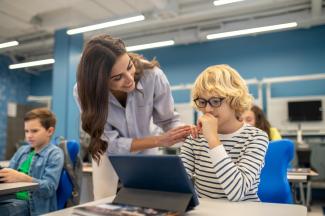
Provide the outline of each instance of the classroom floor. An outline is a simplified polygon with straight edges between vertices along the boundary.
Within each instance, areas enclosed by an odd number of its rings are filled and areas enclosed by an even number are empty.
[[[315,201],[315,203],[313,203],[311,207],[311,211],[310,212],[309,211],[307,215],[310,216],[325,216],[324,212],[323,211],[323,206],[325,209],[325,201]]]

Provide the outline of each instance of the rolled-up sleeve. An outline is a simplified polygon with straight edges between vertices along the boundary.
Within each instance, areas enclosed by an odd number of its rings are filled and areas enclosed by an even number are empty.
[[[105,127],[104,132],[100,138],[108,143],[107,153],[110,154],[126,154],[130,153],[131,146],[133,139],[131,138],[121,137],[118,131],[113,129],[112,128],[110,125],[106,124]]]

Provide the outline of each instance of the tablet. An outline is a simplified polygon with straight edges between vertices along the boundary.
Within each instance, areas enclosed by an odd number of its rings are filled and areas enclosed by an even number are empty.
[[[198,199],[192,183],[188,176],[184,166],[180,157],[175,155],[111,155],[109,158],[123,186],[123,187],[149,190],[193,194],[189,205],[193,207],[198,205]]]

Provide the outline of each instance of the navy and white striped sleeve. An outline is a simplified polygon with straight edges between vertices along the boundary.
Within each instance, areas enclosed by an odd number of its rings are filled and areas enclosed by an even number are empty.
[[[184,142],[182,146],[181,147],[180,157],[181,157],[183,164],[186,170],[186,171],[190,177],[190,179],[193,175],[194,171],[194,163],[195,163],[194,159],[194,155],[191,143],[192,140],[191,137],[188,137]]]
[[[232,160],[228,155],[223,145],[221,145],[210,150],[210,156],[216,172],[216,178],[223,189],[228,200],[235,201],[240,201],[245,199],[245,195],[256,186],[256,180],[259,179],[260,172],[264,164],[264,159],[268,144],[268,138],[267,134],[262,131],[258,131],[255,135],[245,141],[246,146],[245,150],[243,154],[236,164]]]

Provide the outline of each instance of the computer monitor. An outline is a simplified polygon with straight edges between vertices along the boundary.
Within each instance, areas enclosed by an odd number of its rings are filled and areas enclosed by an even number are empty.
[[[288,102],[288,117],[289,121],[293,122],[314,121],[322,121],[322,101],[320,100],[315,100],[311,101],[292,101]]]

